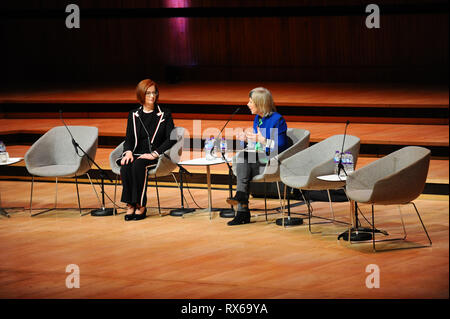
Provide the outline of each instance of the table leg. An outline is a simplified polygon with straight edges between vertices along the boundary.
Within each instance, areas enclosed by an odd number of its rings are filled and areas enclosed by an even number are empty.
[[[210,219],[212,219],[212,197],[211,184],[211,180],[210,167],[209,165],[205,168],[207,168],[207,178],[208,196],[208,211],[210,215]]]
[[[351,200],[349,201],[350,207],[350,219],[351,223],[349,224],[348,237],[348,242],[351,243],[351,232],[352,228],[356,227],[355,222],[355,202]]]

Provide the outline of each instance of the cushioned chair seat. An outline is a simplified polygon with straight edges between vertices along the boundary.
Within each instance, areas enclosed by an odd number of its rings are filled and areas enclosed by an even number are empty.
[[[66,165],[58,164],[56,165],[50,165],[30,168],[29,173],[36,176],[47,177],[73,177],[78,170],[79,167],[76,165]]]
[[[351,197],[352,200],[359,202],[365,202],[369,201],[373,193],[373,190],[371,189],[361,189],[357,190],[351,190],[350,193],[347,189],[347,193],[349,197]]]

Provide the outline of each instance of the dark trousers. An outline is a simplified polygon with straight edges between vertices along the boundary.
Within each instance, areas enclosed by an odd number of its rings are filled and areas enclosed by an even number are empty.
[[[236,187],[236,191],[240,191],[246,193],[248,197],[250,191],[249,186],[251,179],[255,176],[263,173],[266,163],[265,165],[266,156],[261,153],[249,152],[244,152],[240,153],[236,160],[236,177],[237,182]]]
[[[138,204],[141,206],[146,206],[147,200],[146,192],[147,186],[147,169],[152,165],[157,163],[157,160],[139,159],[134,158],[134,161],[125,165],[121,166],[122,193],[121,201],[128,204],[135,206]]]

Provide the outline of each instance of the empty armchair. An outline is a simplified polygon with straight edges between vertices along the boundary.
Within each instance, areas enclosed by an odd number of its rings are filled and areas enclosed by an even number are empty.
[[[336,150],[341,150],[343,141],[344,135],[334,135],[313,145],[298,153],[282,161],[280,167],[280,177],[282,182],[286,185],[290,187],[302,190],[325,190],[336,189],[344,187],[345,181],[332,182],[319,179],[318,176],[333,174],[335,165],[334,160],[334,155]],[[344,149],[344,153],[348,151],[353,155],[355,166],[359,155],[360,142],[360,138],[346,134]],[[309,201],[305,199],[308,208],[309,226],[311,232],[311,215],[312,213]],[[329,195],[330,204],[331,206],[331,200]]]
[[[55,209],[57,205],[57,177],[75,177],[79,210],[81,215],[81,209],[77,179],[77,177],[86,174],[90,169],[92,164],[86,155],[72,144],[72,139],[65,126],[59,126],[51,129],[38,139],[30,148],[25,155],[25,162],[27,170],[32,176],[30,203],[30,215],[33,216]],[[55,200],[55,207],[33,215],[32,210],[33,189],[34,183],[34,176],[47,177],[55,177],[56,181]],[[74,139],[84,151],[88,154],[91,159],[95,159],[98,143],[98,128],[86,126],[67,126],[72,134]]]
[[[347,196],[352,200],[358,203],[370,204],[372,207],[372,238],[374,251],[376,250],[375,241],[374,205],[397,205],[412,204],[416,212],[429,241],[430,247],[432,243],[425,226],[415,205],[412,201],[418,197],[422,192],[424,188],[428,172],[431,152],[427,149],[422,147],[409,146],[394,152],[363,167],[350,174],[347,179]],[[402,217],[402,222],[404,233],[403,241],[406,238],[406,233]]]

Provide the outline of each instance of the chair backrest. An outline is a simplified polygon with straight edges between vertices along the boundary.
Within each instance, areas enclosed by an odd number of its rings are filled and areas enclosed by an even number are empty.
[[[288,128],[287,133],[288,138],[290,146],[285,150],[270,160],[266,166],[261,177],[260,174],[253,179],[263,179],[266,181],[276,181],[280,180],[280,170],[279,163],[293,155],[305,149],[309,146],[310,136],[310,132],[304,129]]]
[[[341,151],[344,135],[334,135],[311,146],[296,154],[284,160],[280,168],[280,175],[282,180],[285,177],[292,176],[294,171],[296,176],[305,176],[304,186],[312,189],[324,189],[324,184],[321,180],[317,179],[317,176],[333,174],[335,165],[334,160],[334,155],[337,150]],[[346,134],[344,148],[344,152],[349,151],[353,156],[354,162],[356,166],[359,155],[360,141],[358,137]]]
[[[176,140],[176,143],[169,149],[165,153],[166,155],[160,156],[156,166],[154,169],[149,170],[149,175],[154,176],[164,176],[168,175],[177,168],[177,164],[180,160],[182,154],[184,143],[184,139],[185,129],[182,127],[175,127],[172,131],[170,135],[170,140]]]
[[[91,168],[92,164],[88,159],[86,155],[80,150],[76,153],[70,134],[64,126],[59,126],[51,129],[42,136],[30,147],[25,156],[25,161],[27,168],[51,165],[79,165],[76,175],[81,175],[85,173]],[[88,154],[91,159],[95,160],[96,153],[98,145],[98,128],[86,126],[68,126],[69,129],[74,139],[83,150]]]
[[[371,195],[364,202],[383,204],[402,204],[410,202],[419,196],[424,189],[428,172],[431,154],[430,150],[422,147],[408,146],[396,151],[357,170],[348,177],[347,186],[350,195],[355,190],[368,190],[367,195]]]
[[[282,161],[282,160],[291,156],[305,149],[309,146],[310,138],[310,133],[308,130],[295,128],[288,128],[286,133],[289,141],[289,147],[284,151],[277,156],[278,160]]]
[[[310,133],[308,130],[295,128],[288,128],[286,133],[288,138],[288,148],[276,156],[276,159],[272,158],[267,164],[263,173],[263,174],[256,176],[255,179],[262,178],[267,181],[272,181],[279,180],[279,160],[281,163],[282,160],[291,156],[308,147],[310,138]],[[234,156],[232,160],[233,164],[232,169],[234,174],[236,175],[236,167],[237,159],[240,155],[242,151],[240,151]]]

